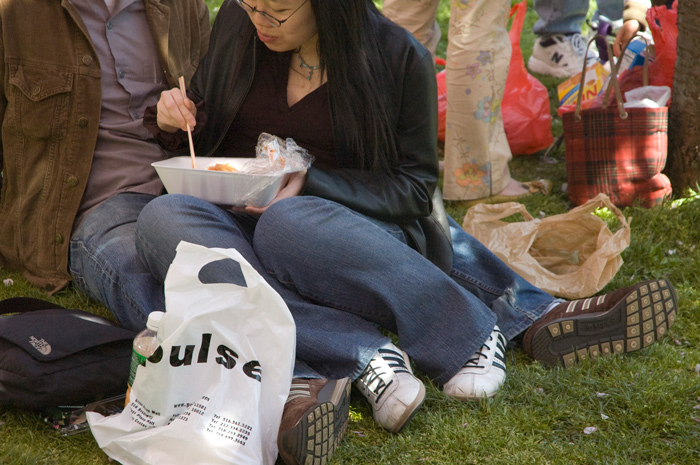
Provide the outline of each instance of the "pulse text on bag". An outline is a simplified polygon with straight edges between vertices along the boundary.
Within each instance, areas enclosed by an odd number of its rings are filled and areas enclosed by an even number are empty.
[[[182,345],[173,345],[170,350],[169,362],[172,367],[191,366],[193,361],[196,345],[185,345],[184,352],[181,356]],[[216,349],[216,352],[219,356],[214,359],[215,363],[222,365],[226,369],[233,369],[238,363],[239,355],[232,349],[221,343]],[[211,344],[212,334],[208,333],[203,333],[196,361],[197,364],[208,363]],[[260,364],[257,360],[252,360],[245,363],[242,368],[243,373],[250,378],[261,382],[262,371]],[[148,363],[157,364],[164,358],[164,351],[161,345],[159,346],[153,354],[147,359]]]

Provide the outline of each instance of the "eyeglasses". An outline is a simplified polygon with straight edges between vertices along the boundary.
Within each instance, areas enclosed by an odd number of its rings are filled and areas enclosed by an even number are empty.
[[[305,4],[310,0],[306,0],[284,20],[280,20],[263,11],[258,10],[257,8],[250,5],[243,0],[236,0],[239,6],[248,12],[253,14],[257,12],[267,21],[267,23],[273,27],[280,27],[284,23]]]

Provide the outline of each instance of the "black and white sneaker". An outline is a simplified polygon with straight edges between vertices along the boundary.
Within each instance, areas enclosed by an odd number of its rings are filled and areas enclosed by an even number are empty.
[[[397,433],[406,425],[419,409],[425,397],[425,388],[422,382],[414,376],[410,366],[410,361],[407,354],[391,343],[387,344],[379,349],[358,379],[355,381],[355,385],[371,404],[375,421],[390,432]]]
[[[481,399],[485,397],[489,398],[495,396],[506,377],[506,366],[505,353],[506,339],[496,325],[489,338],[475,354],[465,364],[462,369],[443,386],[443,391],[449,396],[464,401]]]
[[[591,48],[587,49],[587,43],[581,34],[557,34],[538,37],[533,48],[532,54],[528,62],[529,71],[561,78],[574,76],[582,71],[584,59],[587,67],[593,65],[598,58],[597,52]]]

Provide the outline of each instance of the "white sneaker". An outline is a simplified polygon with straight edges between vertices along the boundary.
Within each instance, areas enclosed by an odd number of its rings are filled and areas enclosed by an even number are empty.
[[[390,432],[397,433],[403,428],[418,410],[422,404],[425,397],[425,388],[422,382],[415,377],[412,372],[408,355],[390,342],[379,349],[361,375],[355,382],[356,386],[372,405],[374,420]]]
[[[585,57],[587,67],[593,65],[598,58],[598,54],[594,49],[590,49],[586,52],[587,43],[581,34],[559,34],[537,37],[532,54],[528,62],[528,69],[533,72],[561,78],[574,76],[582,71],[584,58]]]
[[[443,391],[449,396],[463,401],[481,399],[485,397],[492,397],[496,394],[506,378],[506,369],[505,350],[506,340],[497,325],[488,339],[472,358],[467,361],[462,369],[443,386]]]

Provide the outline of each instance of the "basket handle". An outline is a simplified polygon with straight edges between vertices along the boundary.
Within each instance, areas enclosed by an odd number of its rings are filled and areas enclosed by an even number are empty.
[[[647,38],[639,34],[635,34],[626,42],[621,50],[620,57],[617,61],[617,63],[611,64],[611,68],[615,66],[614,72],[616,76],[619,74],[619,67],[621,64],[621,60],[626,50],[631,42],[637,37],[641,38],[646,44],[645,49],[648,55],[649,44]],[[648,71],[649,61],[647,57],[645,57],[643,67],[643,86],[648,86],[649,84]],[[606,107],[610,97],[610,88],[608,87],[605,92],[604,101],[603,105]]]
[[[625,110],[617,77],[617,69],[611,61],[611,68],[610,79],[608,83],[608,87],[604,90],[605,94],[604,97],[603,108],[607,108],[607,104],[606,97],[608,93],[608,89],[612,85],[615,92],[619,114],[621,119],[625,119],[629,116]],[[587,61],[584,59],[575,112],[574,117],[576,121],[581,121],[581,114],[583,97],[583,93],[585,82],[585,77],[587,69]],[[591,45],[599,35],[597,35],[590,39],[587,45],[585,56],[586,56]],[[612,45],[606,41],[609,56],[613,56]]]

